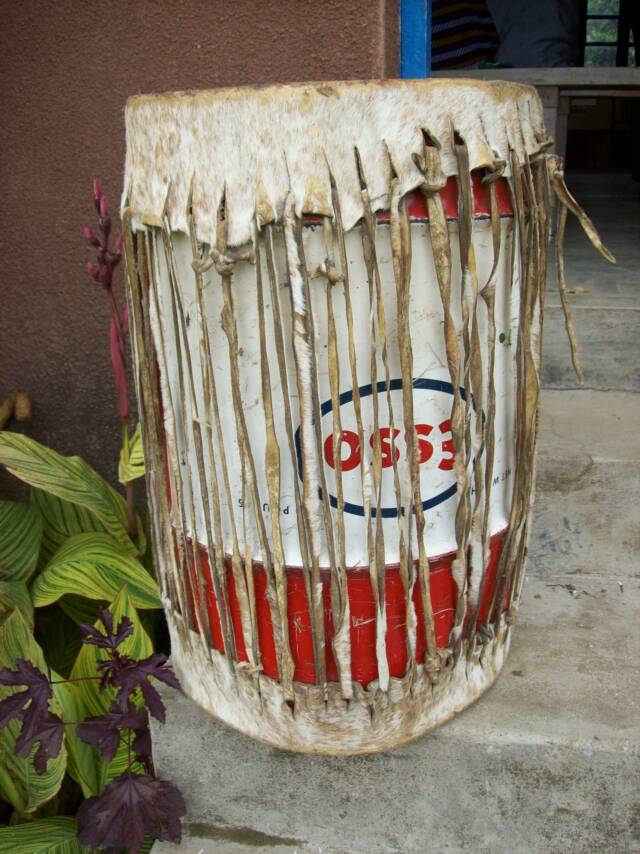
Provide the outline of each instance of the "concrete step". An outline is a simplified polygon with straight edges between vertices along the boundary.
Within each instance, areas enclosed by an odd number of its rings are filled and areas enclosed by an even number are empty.
[[[565,391],[547,389],[542,392],[537,484],[528,569],[529,574],[550,578],[556,574],[597,576],[624,581],[625,577],[640,577],[640,561],[640,395],[587,390]]]
[[[510,854],[545,852],[640,852],[640,801],[636,790],[640,769],[640,683],[638,666],[640,586],[638,558],[640,444],[637,430],[640,396],[624,393],[546,390],[543,394],[537,502],[524,597],[509,659],[496,685],[478,703],[434,733],[386,754],[348,758],[316,757],[284,753],[251,740],[222,725],[183,696],[163,691],[168,708],[166,725],[153,727],[156,769],[182,789],[188,805],[187,836],[182,846],[156,843],[153,854],[257,851],[412,852],[486,852]]]
[[[566,279],[586,386],[595,389],[607,389],[640,392],[640,303],[638,290],[640,262],[640,187],[626,176],[574,175],[568,176],[568,185],[592,219],[604,243],[616,256],[617,264],[607,264],[590,245],[574,217],[568,217],[565,245]],[[550,258],[545,314],[544,351],[542,378],[544,386],[550,388],[576,388],[578,384],[571,365],[569,347],[564,328],[564,319],[555,282],[555,261]]]
[[[231,852],[224,844],[246,845],[246,827],[261,834],[240,851],[271,850],[334,850],[348,852],[543,852],[640,851],[637,780],[640,769],[640,726],[637,657],[640,646],[637,612],[640,601],[640,582],[627,582],[623,590],[609,581],[571,577],[570,581],[530,579],[506,670],[484,699],[436,732],[389,753],[349,758],[315,757],[284,753],[257,743],[225,727],[182,695],[163,692],[168,705],[167,724],[154,728],[154,754],[158,772],[179,786],[187,800],[193,848],[157,844],[154,854],[176,851]]]
[[[580,362],[584,373],[586,387],[597,390],[615,390],[640,393],[640,309],[614,303],[611,298],[601,305],[582,306],[577,297],[571,300],[573,321],[577,339]],[[559,304],[550,303],[545,310],[544,342],[542,368],[542,383],[544,388],[579,389],[579,382],[572,367],[569,344],[565,329],[564,314]]]

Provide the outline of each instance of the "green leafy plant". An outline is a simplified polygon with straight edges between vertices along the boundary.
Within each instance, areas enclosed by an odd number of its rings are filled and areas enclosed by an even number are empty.
[[[164,721],[164,705],[150,679],[160,680],[175,688],[179,687],[176,677],[168,666],[164,655],[154,653],[142,660],[135,660],[119,647],[134,634],[133,622],[125,615],[114,629],[113,613],[105,609],[99,617],[105,632],[96,626],[81,625],[85,644],[105,651],[106,655],[96,662],[96,673],[63,680],[48,675],[28,659],[16,657],[14,669],[7,667],[0,669],[0,685],[24,689],[10,694],[0,701],[0,729],[18,721],[22,725],[14,744],[14,754],[23,760],[32,757],[36,773],[45,776],[49,762],[61,756],[66,727],[75,727],[76,753],[81,742],[96,749],[106,763],[112,763],[120,752],[126,748],[126,765],[123,771],[100,787],[101,792],[86,799],[77,813],[78,840],[87,847],[105,850],[139,852],[147,832],[159,839],[180,841],[180,818],[185,812],[184,802],[178,790],[171,784],[155,777],[152,767],[149,714]],[[65,708],[77,712],[81,704],[69,695],[51,709],[55,688],[58,697],[73,691],[79,682],[98,682],[98,692],[109,705],[104,713],[80,720],[66,719]]]
[[[148,715],[164,720],[164,707],[152,682],[159,679],[177,688],[177,681],[166,665],[166,655],[155,651],[137,611],[161,607],[157,584],[142,561],[146,547],[143,537],[130,540],[123,500],[92,468],[77,458],[65,458],[25,436],[0,431],[0,463],[34,487],[30,504],[0,501],[0,796],[14,808],[13,822],[31,818],[29,834],[19,824],[0,829],[0,851],[14,839],[45,846],[48,834],[61,838],[61,850],[79,851],[70,835],[70,821],[38,818],[44,807],[60,796],[67,778],[79,789],[75,804],[85,798],[77,813],[78,839],[86,846],[103,850],[139,851],[146,832],[158,838],[178,839],[184,806],[179,791],[153,775]],[[52,664],[65,659],[58,647],[61,639],[45,629],[64,620],[66,645],[75,637],[75,650],[61,675]],[[78,604],[64,612],[62,605],[70,597],[102,610],[90,625],[77,618]],[[108,821],[107,817],[129,805],[136,812],[128,820]],[[39,631],[40,615],[50,613],[43,631]]]
[[[0,421],[0,465],[31,487],[29,503],[0,500],[0,852],[75,854],[87,846],[96,851],[147,851],[154,838],[178,840],[184,803],[173,785],[154,777],[148,715],[164,719],[164,708],[153,683],[156,679],[177,687],[177,682],[157,644],[162,635],[162,619],[144,616],[160,613],[161,603],[143,523],[135,510],[133,481],[145,473],[140,427],[130,433],[126,365],[127,311],[120,312],[113,291],[113,275],[121,256],[121,239],[111,248],[112,224],[99,182],[94,182],[94,201],[98,217],[97,233],[85,225],[84,235],[97,252],[96,263],[87,262],[88,274],[106,289],[111,306],[110,342],[123,439],[119,470],[124,498],[79,456],[66,457],[24,435],[2,430],[11,415],[18,420],[16,395]]]

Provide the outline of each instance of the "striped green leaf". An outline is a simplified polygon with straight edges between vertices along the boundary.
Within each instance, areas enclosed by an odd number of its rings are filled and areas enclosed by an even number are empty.
[[[94,531],[106,532],[98,517],[82,506],[65,501],[38,488],[31,488],[31,503],[40,515],[43,525],[43,532],[39,562],[39,570],[44,567],[68,538],[81,533],[88,533]]]
[[[70,817],[56,817],[12,826],[0,828],[0,854],[86,854],[86,849],[81,845],[76,836],[77,831],[75,819]]]
[[[66,595],[60,599],[60,605],[67,616],[77,624],[81,623],[94,624],[98,618],[100,611],[109,605],[108,600],[91,600],[79,595]]]
[[[30,630],[33,630],[34,625],[33,614],[33,607],[31,597],[27,585],[21,581],[4,581],[0,580],[0,622],[7,618],[10,613],[16,608],[20,611],[24,619]]]
[[[145,472],[144,454],[140,423],[138,423],[135,431],[128,443],[128,460],[125,456],[123,448],[120,455],[118,476],[120,483],[124,484],[144,476]]]
[[[161,604],[156,583],[140,562],[123,551],[115,540],[106,534],[96,532],[78,535],[69,539],[59,550],[36,580],[32,590],[34,605],[38,607],[50,604],[66,594],[78,594],[90,599],[112,601],[126,583],[131,603],[138,609],[160,608]]]
[[[35,570],[37,565],[43,529],[42,521],[37,511],[30,504],[0,500],[0,577],[10,580],[27,582]]]
[[[22,723],[14,720],[0,730],[0,794],[21,814],[33,812],[53,797],[59,790],[65,773],[67,756],[64,744],[59,755],[48,762],[45,773],[41,775],[36,772],[31,757],[22,760],[13,753]],[[0,667],[14,668],[17,657],[29,660],[44,673],[48,672],[41,648],[36,642],[19,610],[15,609],[0,626]],[[15,692],[17,688],[0,686],[0,700]],[[51,711],[60,715],[61,711],[54,697],[50,704]],[[32,756],[37,749],[37,744],[32,751]]]
[[[109,609],[113,616],[114,626],[118,625],[123,616],[129,617],[133,624],[133,632],[119,648],[119,652],[135,659],[143,659],[152,654],[153,648],[150,640],[143,628],[136,610],[131,601],[126,585],[118,594]],[[110,687],[101,693],[98,681],[81,681],[69,685],[76,692],[76,700],[79,704],[83,717],[90,717],[105,714],[115,697],[115,690]],[[97,784],[100,792],[107,783],[126,770],[128,763],[128,748],[123,744],[110,764],[105,763],[97,750],[90,748],[94,753],[97,766]],[[109,657],[107,651],[91,645],[83,645],[71,673],[71,679],[96,675],[98,662]],[[96,625],[103,631],[102,625],[99,621]]]
[[[0,462],[14,475],[32,486],[42,490],[66,503],[82,508],[93,516],[103,531],[110,534],[128,554],[136,555],[144,552],[142,525],[138,522],[139,548],[132,542],[127,533],[127,509],[125,500],[82,459],[76,456],[66,457],[26,436],[0,430]],[[66,516],[66,507],[58,507],[60,511]],[[74,530],[66,533],[76,534],[81,532]]]

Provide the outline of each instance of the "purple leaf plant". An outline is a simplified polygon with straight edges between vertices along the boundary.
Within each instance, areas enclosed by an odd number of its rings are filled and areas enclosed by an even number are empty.
[[[39,742],[39,747],[34,756],[34,766],[39,774],[45,773],[48,758],[54,758],[59,754],[63,739],[63,725],[61,720],[49,711],[49,701],[52,697],[51,685],[47,677],[29,661],[20,658],[15,661],[16,667],[15,671],[8,668],[0,668],[0,684],[8,686],[25,686],[25,690],[6,697],[0,704],[0,727],[4,727],[13,719],[21,720],[22,726],[21,731],[15,745],[15,752],[18,757],[25,758],[29,756],[34,745]]]
[[[107,634],[102,634],[98,629],[87,624],[78,624],[85,637],[83,642],[110,650],[110,659],[98,662],[97,668],[101,675],[100,690],[112,685],[117,690],[116,703],[122,713],[126,709],[131,695],[139,688],[150,713],[157,719],[164,723],[165,715],[165,708],[157,691],[150,682],[149,678],[155,678],[179,690],[180,685],[172,670],[166,665],[167,657],[160,653],[154,653],[147,658],[139,661],[119,653],[117,648],[132,631],[132,624],[125,616],[114,635],[111,614],[107,611],[102,611],[101,618]]]
[[[139,851],[146,833],[152,833],[158,840],[177,842],[181,839],[180,817],[185,811],[184,801],[179,791],[169,783],[147,774],[137,774],[127,771],[107,785],[100,797],[91,797],[82,804],[77,815],[79,840],[87,848],[98,848],[103,851],[118,853],[125,845],[130,852]]]
[[[53,696],[51,680],[28,660],[17,658],[15,670],[0,668],[0,685],[25,688],[0,701],[0,728],[15,719],[21,721],[22,727],[15,745],[15,754],[26,759],[37,742],[39,746],[34,756],[34,767],[39,774],[45,773],[48,760],[60,754],[65,725],[76,725],[78,737],[99,751],[107,763],[113,760],[121,743],[128,745],[128,768],[111,782],[101,794],[84,802],[77,815],[79,841],[87,847],[107,852],[126,851],[137,854],[147,833],[161,840],[179,842],[181,838],[180,820],[186,810],[182,794],[170,783],[155,777],[152,764],[149,713],[163,722],[166,708],[150,679],[158,679],[175,688],[180,686],[164,655],[157,653],[138,661],[120,652],[118,648],[133,632],[133,624],[124,616],[115,630],[111,613],[104,609],[100,614],[104,633],[94,626],[81,624],[84,643],[106,650],[108,658],[97,663],[98,675],[61,681],[100,680],[100,691],[112,687],[117,691],[107,713],[80,721],[64,721],[50,710],[49,703]],[[135,773],[134,760],[142,766],[145,773]]]

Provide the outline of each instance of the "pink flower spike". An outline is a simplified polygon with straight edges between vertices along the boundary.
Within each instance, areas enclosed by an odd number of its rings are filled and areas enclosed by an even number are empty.
[[[99,213],[102,218],[107,218],[109,214],[107,200],[105,196],[102,196],[99,201]]]
[[[106,264],[100,268],[98,280],[105,288],[110,289],[112,282],[112,270],[110,266]]]
[[[122,235],[118,235],[115,241],[114,248],[114,252],[117,256],[121,256],[123,247],[123,239]]]
[[[98,179],[94,179],[93,184],[93,193],[94,201],[99,202],[102,196],[102,190],[101,183]]]
[[[100,247],[100,242],[94,233],[90,226],[86,224],[82,226],[82,230],[85,238],[91,246],[96,247],[96,248]]]
[[[101,270],[91,261],[87,261],[85,265],[87,271],[91,278],[100,283]]]
[[[118,399],[120,421],[127,422],[129,418],[128,399],[129,398],[127,377],[124,359],[124,332],[121,333],[117,325],[116,319],[112,316],[110,323],[110,345],[112,364]]]

